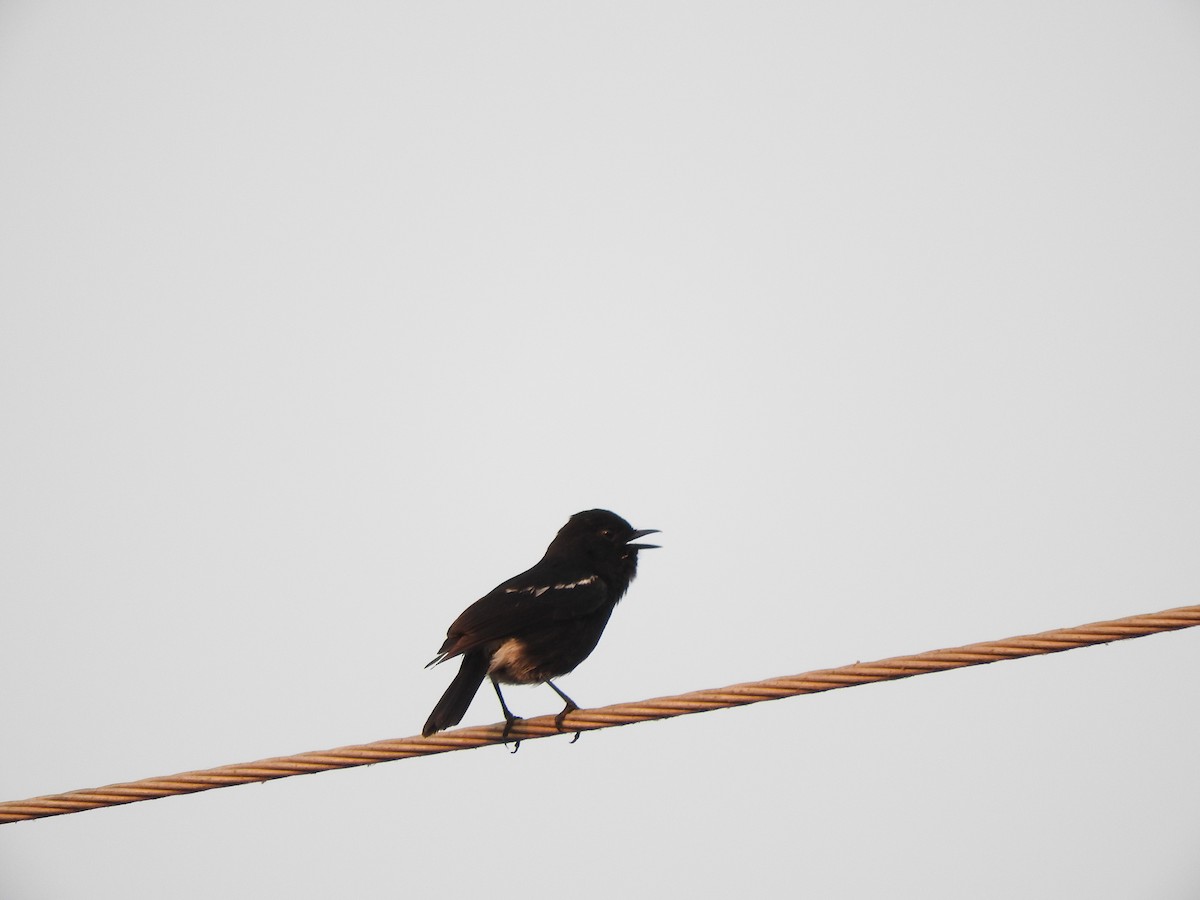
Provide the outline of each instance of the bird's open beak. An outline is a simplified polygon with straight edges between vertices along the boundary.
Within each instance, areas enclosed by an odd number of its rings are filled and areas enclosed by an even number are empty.
[[[658,529],[635,530],[628,540],[633,541],[650,534],[661,533]],[[661,545],[643,544],[636,544],[627,542],[626,546],[631,549],[641,550],[644,549],[658,549]]]

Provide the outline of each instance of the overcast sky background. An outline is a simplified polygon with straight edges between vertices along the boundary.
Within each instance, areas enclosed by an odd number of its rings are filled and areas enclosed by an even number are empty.
[[[453,671],[422,669],[462,607],[536,560],[570,513],[600,505],[663,534],[593,657],[561,686],[589,707],[1200,603],[1200,6],[1193,2],[381,3],[3,1],[0,5],[0,591],[0,799],[12,799],[416,733]],[[1200,630],[1035,659],[563,739],[283,780],[0,828],[1,900],[462,895],[687,896],[1195,898],[1200,895]],[[547,687],[509,692],[518,714],[558,711]],[[497,722],[495,698],[483,690],[464,724]]]

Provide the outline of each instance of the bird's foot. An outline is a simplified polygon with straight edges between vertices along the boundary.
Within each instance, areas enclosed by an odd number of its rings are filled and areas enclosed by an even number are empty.
[[[556,727],[559,731],[563,731],[566,716],[571,712],[580,709],[573,701],[568,701],[561,712],[556,716],[555,721]],[[569,743],[573,744],[579,739],[581,732],[577,730]]]
[[[510,715],[506,716],[505,725],[502,731],[501,737],[506,747],[508,743],[507,739],[513,726],[516,722],[523,721],[522,717]],[[514,743],[511,753],[515,754],[519,749],[522,740],[516,739]]]

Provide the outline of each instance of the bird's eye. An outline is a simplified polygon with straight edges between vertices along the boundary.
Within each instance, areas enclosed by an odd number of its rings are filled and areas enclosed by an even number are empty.
[[[603,529],[600,531],[600,535],[607,538],[612,536],[612,531],[609,529]]]

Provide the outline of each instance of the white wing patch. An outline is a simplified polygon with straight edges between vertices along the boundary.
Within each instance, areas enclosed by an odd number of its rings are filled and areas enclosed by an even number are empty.
[[[595,583],[598,579],[596,575],[591,575],[582,579],[568,583],[561,583],[554,585],[554,589],[572,589],[583,586],[589,585]]]
[[[598,580],[598,576],[591,575],[584,578],[571,582],[558,583],[552,586],[554,590],[568,590],[593,584]],[[505,593],[529,593],[536,597],[540,597],[552,588],[549,586],[531,587],[518,588],[512,587],[503,589]]]

